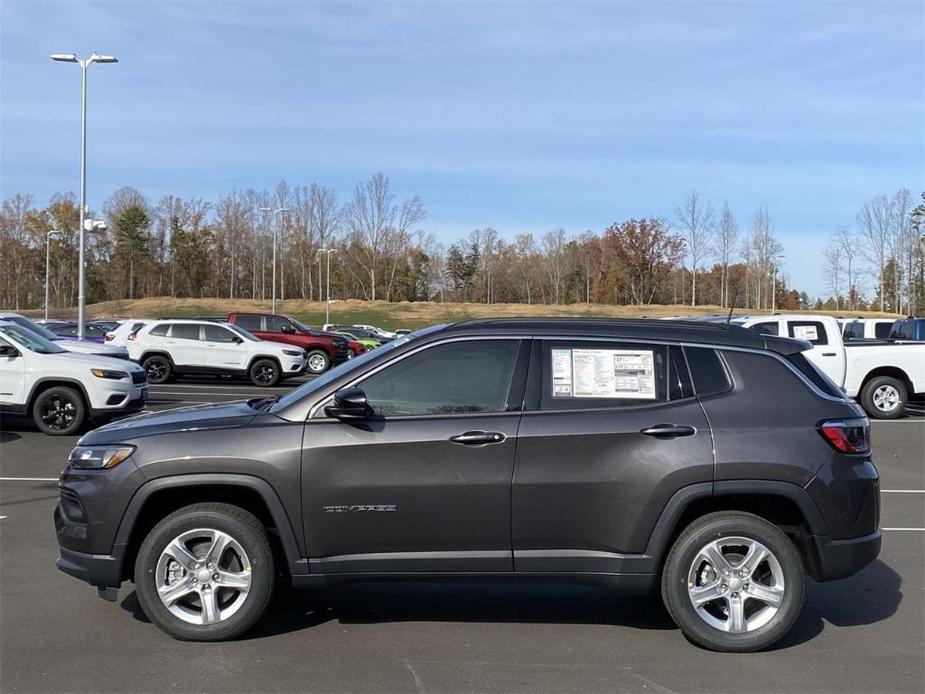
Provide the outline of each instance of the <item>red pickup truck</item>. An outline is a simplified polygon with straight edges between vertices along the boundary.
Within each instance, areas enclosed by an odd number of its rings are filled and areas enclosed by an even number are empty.
[[[311,329],[290,316],[283,315],[233,312],[227,315],[228,322],[248,331],[259,339],[290,344],[304,349],[307,356],[307,373],[319,374],[365,350],[359,343],[353,345],[342,336]]]

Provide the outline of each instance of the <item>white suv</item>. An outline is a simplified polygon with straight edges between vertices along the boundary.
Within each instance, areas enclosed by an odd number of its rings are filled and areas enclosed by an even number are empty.
[[[287,344],[259,340],[247,331],[227,323],[191,320],[172,319],[152,321],[127,337],[126,344],[131,359],[140,363],[147,373],[149,382],[153,384],[166,382],[176,375],[192,373],[247,376],[256,386],[274,386],[284,378],[300,375],[306,369],[306,356],[304,350]]]
[[[12,322],[0,321],[0,412],[31,416],[39,429],[50,436],[75,434],[88,419],[98,420],[143,409],[147,395],[146,375],[143,369],[130,361],[70,352],[30,330]]]

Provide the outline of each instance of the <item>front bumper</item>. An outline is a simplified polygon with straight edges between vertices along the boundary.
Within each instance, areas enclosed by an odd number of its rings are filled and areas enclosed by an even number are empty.
[[[56,563],[59,570],[99,588],[118,588],[121,584],[121,557],[106,555],[99,555],[87,554],[59,547],[59,556]]]
[[[881,530],[862,537],[836,540],[821,536],[813,536],[818,565],[813,572],[813,577],[818,581],[832,581],[853,575],[872,562],[877,558],[880,552],[882,541]]]

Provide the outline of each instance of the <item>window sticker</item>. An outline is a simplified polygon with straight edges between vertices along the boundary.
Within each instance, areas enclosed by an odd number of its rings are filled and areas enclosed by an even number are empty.
[[[799,339],[814,341],[818,340],[818,331],[816,325],[795,325],[793,328],[793,337]]]
[[[654,364],[654,352],[649,350],[589,349],[553,349],[552,354],[553,370],[553,397],[636,399],[656,400]]]
[[[552,369],[553,397],[572,397],[572,358],[570,349],[552,349]]]

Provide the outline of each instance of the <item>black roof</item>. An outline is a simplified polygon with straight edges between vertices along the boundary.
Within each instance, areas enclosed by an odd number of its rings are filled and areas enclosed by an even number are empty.
[[[570,317],[536,318],[501,318],[472,320],[456,323],[446,327],[444,333],[485,334],[511,333],[537,335],[570,335],[578,337],[617,337],[642,340],[649,339],[773,350],[778,353],[789,354],[807,349],[810,344],[800,340],[764,335],[734,324],[654,319],[580,318]]]

